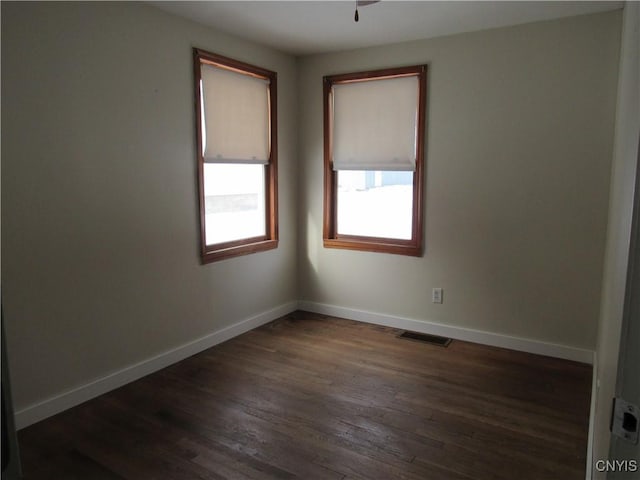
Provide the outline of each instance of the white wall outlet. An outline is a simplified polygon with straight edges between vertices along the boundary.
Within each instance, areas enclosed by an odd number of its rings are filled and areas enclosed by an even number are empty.
[[[443,289],[441,288],[433,288],[432,291],[432,302],[440,304],[443,303]]]

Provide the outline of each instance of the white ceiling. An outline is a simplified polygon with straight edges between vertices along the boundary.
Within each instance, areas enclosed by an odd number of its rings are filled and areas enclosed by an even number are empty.
[[[354,23],[355,0],[349,1],[155,1],[149,2],[161,9],[228,33],[244,38],[296,55],[302,55],[408,41],[465,32],[598,12],[622,8],[624,2],[614,1],[568,1],[548,2],[526,1],[414,1],[384,0],[375,4],[360,8],[360,22]]]

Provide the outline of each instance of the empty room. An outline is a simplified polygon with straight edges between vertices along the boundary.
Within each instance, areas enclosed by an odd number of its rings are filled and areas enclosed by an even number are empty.
[[[637,479],[640,474],[638,439],[640,392],[640,272],[637,170],[640,133],[640,4],[636,2],[423,2],[353,1],[107,2],[1,2],[2,463],[2,479],[395,479],[508,480]]]

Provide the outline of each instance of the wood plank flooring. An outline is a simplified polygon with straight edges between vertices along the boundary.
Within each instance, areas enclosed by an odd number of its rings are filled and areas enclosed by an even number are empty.
[[[398,330],[297,311],[147,377],[18,432],[25,479],[85,480],[206,479],[398,479],[463,480],[504,479],[561,480],[584,479],[590,396],[591,367],[587,365],[458,341],[445,348],[397,338]]]

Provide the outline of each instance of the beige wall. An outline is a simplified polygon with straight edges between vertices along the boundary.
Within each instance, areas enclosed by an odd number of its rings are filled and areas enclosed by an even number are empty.
[[[303,58],[300,62],[299,146],[300,162],[299,256],[302,300],[468,328],[593,350],[596,342],[607,214],[620,31],[620,11],[447,37]],[[421,258],[326,249],[322,248],[322,75],[421,63],[429,63],[427,123],[425,255]],[[444,288],[444,305],[432,305],[429,294],[434,286]]]
[[[615,130],[607,238],[600,318],[596,353],[597,357],[597,375],[599,386],[596,397],[596,412],[594,428],[594,443],[593,460],[608,459],[610,437],[609,428],[611,401],[615,394],[616,379],[628,260],[637,160],[638,138],[640,131],[640,54],[638,48],[640,44],[640,5],[636,2],[627,2],[624,11]],[[605,473],[594,472],[596,478],[605,478]]]
[[[296,299],[296,122],[296,59],[174,17],[148,5],[128,3],[2,3],[2,294],[16,411],[245,319]],[[192,66],[193,45],[277,71],[279,85],[280,247],[276,250],[202,266],[199,261]]]

